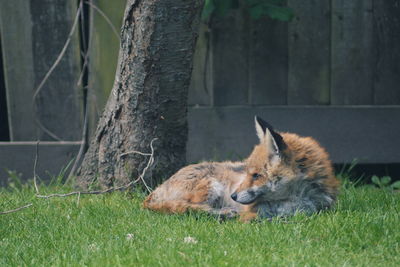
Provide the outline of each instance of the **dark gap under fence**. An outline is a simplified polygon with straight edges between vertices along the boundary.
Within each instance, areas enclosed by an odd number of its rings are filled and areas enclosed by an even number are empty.
[[[6,95],[5,80],[4,73],[3,58],[1,32],[0,34],[0,141],[10,141],[8,118],[7,104]]]
[[[371,183],[371,177],[375,175],[379,177],[387,176],[391,177],[392,182],[400,180],[400,163],[391,163],[389,164],[357,164],[349,171],[350,164],[334,164],[336,174],[340,173],[342,170],[346,173],[350,172],[350,179],[354,181],[360,180],[361,183],[365,183],[367,184]]]
[[[90,4],[85,0],[78,0],[78,6],[82,1],[82,9],[79,22],[79,39],[81,51],[81,65],[82,77],[83,99],[83,114],[87,114],[87,110],[88,106],[87,105],[88,95],[89,73],[89,63],[90,35],[91,37],[90,28],[91,18],[92,14]],[[88,147],[89,140],[85,140],[86,145],[84,149],[86,151]],[[88,123],[84,119],[84,123]]]

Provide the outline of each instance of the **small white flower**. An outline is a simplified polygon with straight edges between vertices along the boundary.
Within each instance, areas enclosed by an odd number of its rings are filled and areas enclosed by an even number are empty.
[[[224,256],[227,256],[227,251],[225,251],[223,252]]]
[[[134,234],[130,233],[129,232],[126,236],[126,240],[132,240],[134,238]]]
[[[69,221],[70,219],[70,215],[69,214],[66,216]]]
[[[198,242],[194,237],[188,236],[184,238],[184,243],[188,243],[197,244]]]
[[[100,249],[99,248],[96,244],[97,243],[93,243],[89,245],[88,248],[88,249],[92,251],[96,251]]]
[[[166,241],[172,242],[173,241],[172,238],[166,238]]]

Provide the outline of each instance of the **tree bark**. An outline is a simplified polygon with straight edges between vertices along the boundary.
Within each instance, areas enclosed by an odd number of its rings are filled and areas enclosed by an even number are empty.
[[[154,163],[145,178],[153,184],[163,180],[185,164],[185,159],[187,135],[187,90],[189,85],[192,67],[192,60],[203,3],[203,0],[128,0],[124,15],[118,64],[114,85],[112,91],[89,148],[77,173],[77,182],[82,187],[87,187],[95,182],[102,187],[107,187],[124,184],[139,176],[149,159],[144,156],[136,154],[120,155],[133,150],[144,152],[150,152],[150,143],[153,138],[159,138],[154,143]]]

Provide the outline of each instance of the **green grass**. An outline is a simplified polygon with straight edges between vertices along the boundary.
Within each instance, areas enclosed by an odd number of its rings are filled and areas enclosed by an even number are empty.
[[[99,266],[180,266],[186,265],[203,266],[397,266],[400,261],[400,193],[366,186],[356,187],[348,185],[342,191],[335,209],[308,217],[297,215],[285,221],[276,220],[272,222],[267,221],[244,224],[234,220],[219,222],[205,214],[167,215],[159,214],[140,208],[144,195],[140,193],[127,193],[121,192],[105,195],[81,196],[78,203],[77,196],[73,197],[43,200],[35,198],[33,189],[27,187],[17,190],[0,190],[0,212],[32,201],[34,206],[18,212],[0,216],[0,266],[76,266],[80,265]],[[45,188],[41,187],[42,193],[68,190],[54,186]],[[194,238],[198,243],[185,243],[184,238],[190,236]],[[128,234],[134,235],[129,239]]]

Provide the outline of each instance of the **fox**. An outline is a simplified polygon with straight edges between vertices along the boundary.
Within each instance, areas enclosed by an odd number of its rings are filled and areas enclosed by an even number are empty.
[[[148,195],[143,204],[144,208],[160,212],[174,214],[184,213],[190,210],[199,210],[224,218],[232,218],[238,216],[241,221],[248,222],[257,219],[292,216],[297,213],[304,213],[308,215],[330,208],[335,204],[339,190],[340,182],[335,176],[329,156],[325,149],[312,137],[302,137],[293,133],[275,131],[272,125],[255,115],[255,127],[259,142],[246,160],[235,162],[228,161],[222,162],[204,162],[187,166],[178,171]]]

